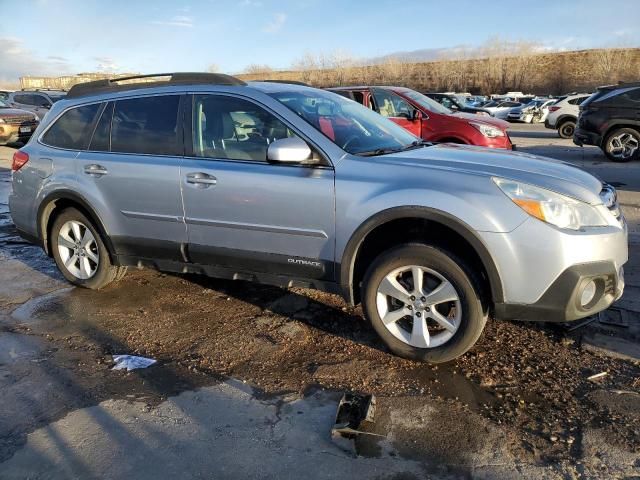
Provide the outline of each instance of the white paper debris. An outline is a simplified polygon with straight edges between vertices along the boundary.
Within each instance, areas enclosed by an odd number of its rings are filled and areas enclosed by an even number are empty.
[[[125,369],[129,371],[136,369],[146,368],[156,363],[156,360],[138,356],[128,355],[113,355],[112,357],[115,364],[112,370],[120,370]]]

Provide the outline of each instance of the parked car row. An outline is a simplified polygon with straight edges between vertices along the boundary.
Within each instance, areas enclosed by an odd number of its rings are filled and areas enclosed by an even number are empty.
[[[349,304],[362,304],[365,317],[393,353],[416,361],[446,362],[466,353],[479,339],[489,315],[496,319],[568,322],[593,315],[609,307],[624,291],[624,264],[628,261],[627,228],[613,188],[574,166],[508,151],[510,142],[499,119],[455,112],[416,91],[398,87],[356,87],[322,90],[294,84],[243,81],[226,75],[182,73],[169,76],[168,80],[132,85],[118,80],[91,82],[73,87],[65,100],[55,103],[30,142],[13,155],[13,188],[8,201],[17,232],[42,247],[54,259],[63,276],[74,285],[97,290],[124,277],[128,266],[310,288],[341,294]],[[423,142],[438,130],[467,135],[503,150]]]
[[[25,89],[18,91],[12,91],[4,90],[0,91],[0,145],[17,142],[27,142],[39,123],[55,102],[61,99],[66,95],[66,91],[45,89],[41,90],[30,90]]]

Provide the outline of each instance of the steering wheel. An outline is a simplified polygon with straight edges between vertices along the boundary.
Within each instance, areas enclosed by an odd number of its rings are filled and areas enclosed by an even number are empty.
[[[348,147],[355,141],[360,141],[360,137],[359,136],[354,134],[355,135],[352,135],[346,140],[342,146],[343,151],[344,150],[348,150]]]

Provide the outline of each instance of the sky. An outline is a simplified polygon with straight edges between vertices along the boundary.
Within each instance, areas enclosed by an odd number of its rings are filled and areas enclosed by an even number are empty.
[[[365,59],[403,51],[460,47],[475,48],[496,35],[507,41],[527,41],[539,43],[542,48],[565,50],[618,46],[640,46],[640,0],[457,0],[453,2],[437,0],[157,0],[21,0],[19,10],[25,14],[0,23],[0,81],[15,81],[22,75],[59,75],[83,72],[129,72],[152,73],[179,71],[204,71],[214,64],[221,72],[238,73],[251,64],[267,64],[274,68],[286,68],[307,52],[347,52],[357,58]],[[6,12],[17,6],[16,0],[0,0],[0,11]]]

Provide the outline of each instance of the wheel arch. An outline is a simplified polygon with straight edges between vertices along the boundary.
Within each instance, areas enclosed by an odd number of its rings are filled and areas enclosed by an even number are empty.
[[[37,214],[37,234],[47,255],[51,256],[51,246],[50,231],[54,220],[58,213],[69,207],[76,208],[89,218],[100,234],[113,262],[115,255],[115,251],[102,221],[100,217],[90,205],[86,199],[76,192],[65,190],[53,192],[46,196],[40,204]]]
[[[436,139],[432,140],[435,142],[444,143],[448,143],[463,144],[467,145],[471,144],[470,142],[465,139],[461,137],[456,137],[449,135],[450,136],[445,136],[441,138]]]
[[[343,295],[350,304],[358,304],[360,293],[357,287],[362,279],[363,273],[358,263],[359,257],[367,243],[367,239],[372,239],[372,235],[381,228],[391,226],[395,222],[417,220],[437,229],[453,232],[469,246],[479,261],[486,274],[488,286],[490,290],[489,297],[493,303],[502,303],[504,296],[502,282],[496,264],[484,243],[471,227],[461,220],[445,212],[427,207],[413,206],[391,208],[380,212],[367,219],[351,236],[343,252],[339,273],[339,281]]]
[[[573,115],[567,114],[562,114],[556,121],[556,128],[559,129],[562,125],[564,123],[568,121],[570,121],[576,123],[577,121],[577,117]]]
[[[603,133],[602,138],[603,144],[606,139],[613,131],[618,129],[627,128],[632,129],[636,131],[640,134],[640,121],[637,121],[629,119],[621,119],[610,122]]]

